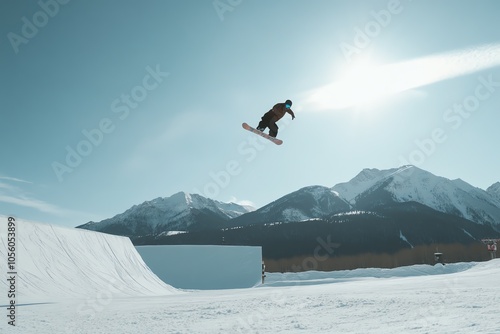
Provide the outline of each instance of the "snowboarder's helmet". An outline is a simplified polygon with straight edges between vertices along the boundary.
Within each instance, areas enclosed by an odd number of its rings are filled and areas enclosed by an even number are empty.
[[[290,100],[286,100],[285,103],[286,107],[289,108],[292,106],[292,101]]]

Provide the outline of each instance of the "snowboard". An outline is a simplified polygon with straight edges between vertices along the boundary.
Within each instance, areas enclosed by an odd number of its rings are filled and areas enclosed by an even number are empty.
[[[271,141],[277,145],[281,145],[283,142],[283,141],[274,137],[272,137],[267,134],[252,127],[246,123],[243,123],[242,126],[245,129],[267,139]]]

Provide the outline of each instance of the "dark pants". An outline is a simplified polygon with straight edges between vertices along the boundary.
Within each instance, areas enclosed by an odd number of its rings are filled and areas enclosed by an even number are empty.
[[[276,123],[276,119],[274,114],[272,111],[268,111],[261,119],[261,120],[258,125],[258,128],[262,129],[269,128],[269,135],[272,137],[276,137],[278,133],[278,129],[279,129]]]

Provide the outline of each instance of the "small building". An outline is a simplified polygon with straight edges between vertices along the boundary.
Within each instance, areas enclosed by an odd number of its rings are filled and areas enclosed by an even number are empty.
[[[438,263],[444,264],[443,255],[443,253],[439,252],[435,252],[434,255],[436,265]]]

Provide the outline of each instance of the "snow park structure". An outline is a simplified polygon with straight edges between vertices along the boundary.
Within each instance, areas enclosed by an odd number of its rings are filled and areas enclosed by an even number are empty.
[[[258,246],[200,245],[155,245],[153,246],[136,246],[137,250],[151,270],[162,280],[173,287],[181,289],[196,289],[203,290],[249,288],[260,285],[262,280],[262,247]]]
[[[205,289],[244,288],[258,286],[261,280],[262,254],[262,247],[244,246],[148,246],[134,247],[129,238],[88,230],[67,228],[54,225],[28,222],[11,217],[4,217],[8,228],[0,230],[0,257],[7,260],[2,262],[2,271],[9,275],[10,280],[1,280],[0,287],[3,291],[10,291],[11,300],[6,301],[0,300],[0,305],[11,304],[51,303],[65,300],[84,299],[80,309],[83,313],[99,309],[116,298],[171,295],[179,292],[176,288]]]
[[[55,303],[60,301],[80,299],[83,301],[77,307],[80,313],[85,314],[96,312],[116,298],[154,296],[176,294],[177,290],[161,281],[146,265],[132,244],[129,238],[80,229],[73,229],[52,225],[22,221],[8,216],[8,231],[2,228],[0,234],[0,258],[9,260],[2,261],[1,269],[11,277],[11,281],[0,279],[0,290],[5,291],[12,290],[8,300],[1,299],[0,304],[16,305]]]

